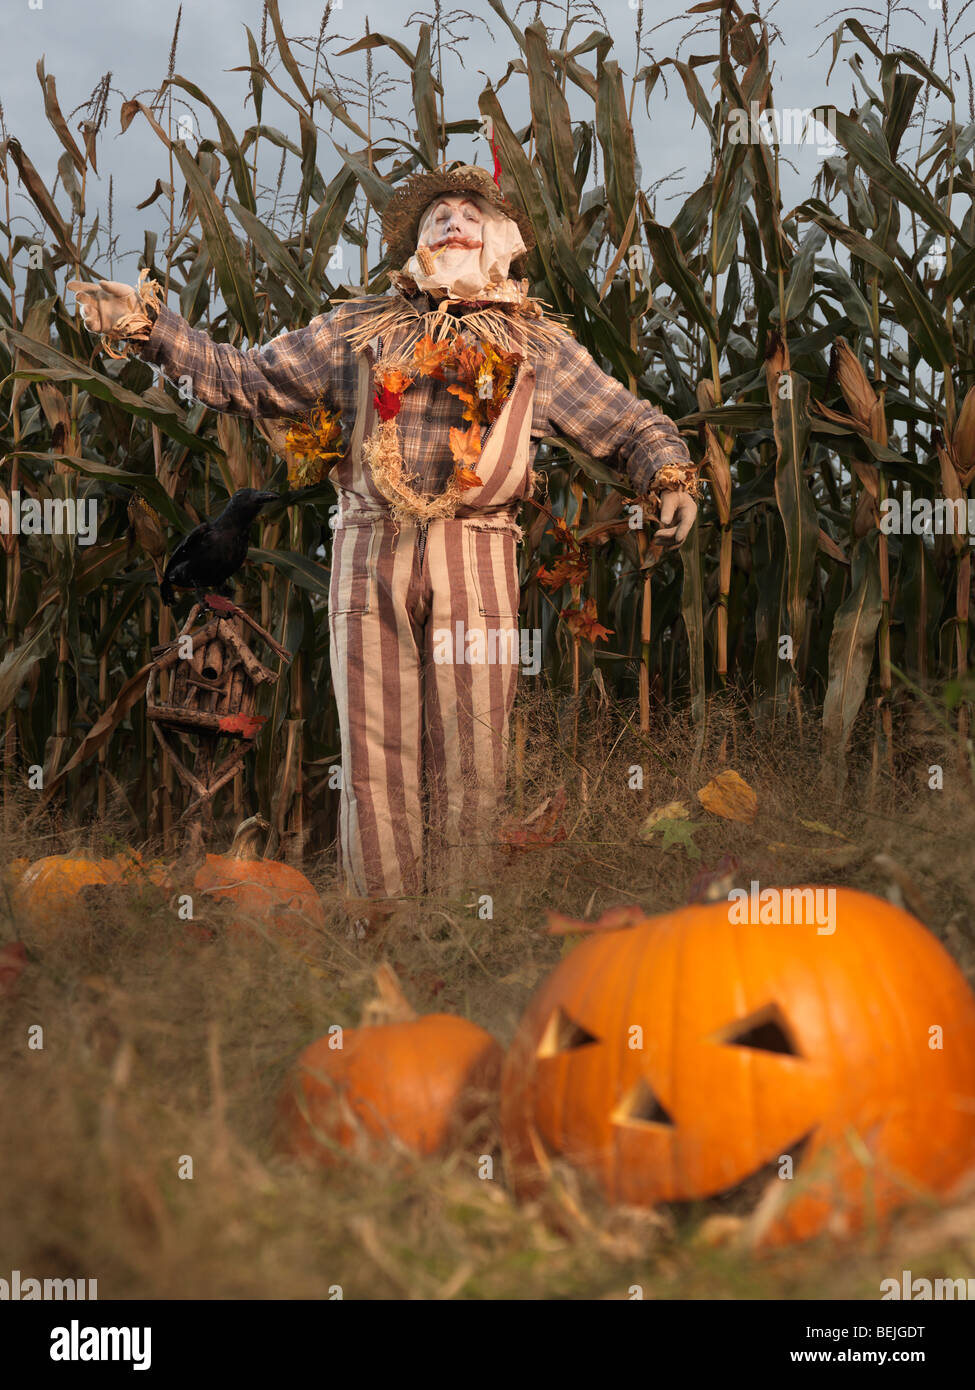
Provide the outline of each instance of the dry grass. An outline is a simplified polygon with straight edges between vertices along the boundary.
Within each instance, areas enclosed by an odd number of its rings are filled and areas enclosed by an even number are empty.
[[[945,749],[946,791],[932,792],[911,765],[895,785],[854,774],[843,804],[832,804],[816,786],[815,753],[791,730],[770,738],[753,734],[732,708],[712,707],[711,732],[699,771],[690,770],[690,733],[679,721],[652,733],[653,752],[628,730],[610,753],[621,724],[612,711],[588,712],[574,763],[565,715],[541,698],[525,706],[529,731],[522,797],[526,813],[565,779],[569,841],[507,857],[474,849],[469,894],[427,899],[411,914],[359,939],[351,933],[330,863],[312,869],[329,918],[311,965],[274,939],[246,941],[219,929],[210,943],[190,938],[164,892],[136,886],[105,893],[65,916],[54,933],[40,933],[2,904],[0,942],[22,938],[31,955],[15,997],[0,1001],[4,1086],[0,1139],[4,1191],[0,1267],[43,1277],[97,1277],[100,1297],[325,1297],[338,1284],[347,1298],[618,1298],[639,1283],[648,1297],[878,1297],[879,1280],[908,1266],[918,1275],[966,1277],[975,1273],[975,1204],[902,1216],[885,1246],[868,1234],[850,1250],[823,1242],[762,1258],[702,1243],[700,1219],[675,1221],[672,1213],[607,1212],[587,1196],[575,1216],[571,1183],[554,1222],[537,1206],[517,1208],[502,1183],[474,1177],[469,1160],[421,1163],[397,1173],[352,1162],[338,1173],[311,1172],[273,1155],[269,1138],[275,1099],[294,1054],[334,1024],[355,1025],[379,959],[390,958],[419,1009],[454,1010],[482,1023],[506,1045],[535,983],[558,959],[563,943],[543,934],[546,908],[587,916],[632,900],[655,912],[684,903],[698,871],[733,853],[739,881],[836,883],[906,898],[975,981],[975,864],[968,853],[975,808]],[[637,831],[649,809],[692,793],[726,765],[741,771],[759,794],[759,814],[750,827],[700,814],[695,835],[703,858],[641,842]],[[4,858],[61,850],[84,841],[79,832],[60,831],[48,842],[7,837]],[[494,896],[494,920],[482,922],[471,905],[483,890]],[[42,1052],[26,1048],[27,1029],[39,1022],[45,1031]],[[628,790],[628,769],[639,762],[646,771],[644,790]],[[589,800],[578,799],[578,763],[589,769]],[[827,823],[842,839],[802,826],[800,819]],[[193,1180],[177,1177],[182,1155],[193,1157]],[[106,848],[106,827],[88,848]]]

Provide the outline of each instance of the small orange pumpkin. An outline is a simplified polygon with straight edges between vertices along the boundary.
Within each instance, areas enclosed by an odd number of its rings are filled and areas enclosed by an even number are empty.
[[[278,1102],[277,1143],[280,1151],[331,1166],[340,1160],[343,1149],[377,1161],[394,1156],[398,1145],[419,1156],[443,1154],[462,1142],[485,1142],[500,1082],[503,1053],[493,1036],[466,1019],[438,1013],[418,1018],[406,1002],[390,967],[382,966],[376,976],[383,998],[363,1026],[319,1039],[301,1054]]]
[[[280,861],[259,858],[256,844],[268,827],[262,818],[255,816],[240,824],[227,855],[207,854],[193,881],[193,891],[220,900],[230,900],[240,908],[231,925],[233,930],[249,932],[269,923],[289,938],[305,943],[311,940],[315,931],[324,928],[326,920],[318,893],[305,875],[292,866]]]
[[[539,1192],[558,1157],[594,1177],[610,1201],[636,1205],[691,1201],[763,1189],[743,1233],[755,1243],[773,1245],[829,1230],[842,1236],[921,1193],[948,1197],[975,1162],[975,999],[948,953],[916,919],[882,899],[850,889],[835,889],[835,930],[826,935],[816,923],[735,922],[729,902],[697,905],[586,939],[571,951],[534,994],[505,1061],[500,1120],[507,1172],[521,1196]]]
[[[48,856],[36,861],[23,871],[18,882],[14,883],[12,895],[15,911],[27,918],[35,928],[48,931],[60,926],[66,913],[85,887],[120,883],[141,872],[146,872],[153,882],[160,882],[161,869],[157,865],[144,866],[139,855],[131,851],[108,858],[83,858],[68,854]]]
[[[145,861],[137,850],[127,849],[111,857],[83,858],[71,854],[47,856],[28,866],[13,885],[11,894],[14,911],[45,937],[58,932],[79,896],[86,888],[148,882],[159,888],[168,888],[169,882],[167,866],[158,861]]]

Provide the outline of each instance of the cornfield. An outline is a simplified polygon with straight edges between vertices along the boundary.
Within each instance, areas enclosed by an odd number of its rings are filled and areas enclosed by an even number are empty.
[[[560,313],[605,369],[676,419],[708,484],[697,524],[677,556],[630,523],[626,479],[563,439],[543,439],[537,462],[544,494],[523,516],[522,623],[543,635],[542,683],[574,720],[587,700],[613,700],[647,731],[673,707],[690,710],[703,749],[714,699],[727,698],[755,726],[820,741],[824,766],[837,778],[854,736],[866,747],[878,778],[896,767],[901,703],[922,698],[952,721],[967,764],[972,561],[966,535],[889,533],[881,523],[888,503],[922,499],[967,505],[975,472],[975,115],[962,12],[940,15],[930,58],[889,45],[890,25],[843,18],[832,37],[832,65],[854,54],[855,106],[821,109],[838,142],[803,203],[786,211],[780,191],[783,151],[774,141],[736,139],[736,113],[775,110],[772,30],[732,0],[697,5],[683,57],[652,57],[641,6],[634,11],[635,43],[596,27],[593,7],[522,27],[494,0],[494,32],[512,42],[506,72],[483,88],[468,119],[446,120],[442,60],[449,17],[437,12],[397,38],[367,30],[353,45],[334,37],[330,5],[315,40],[289,40],[277,0],[270,0],[238,66],[245,111],[238,131],[195,81],[176,72],[176,35],[166,77],[153,95],[120,104],[120,131],[146,121],[160,141],[151,216],[139,261],[193,326],[244,349],[305,325],[336,297],[389,289],[377,218],[401,178],[470,155],[472,136],[490,167],[489,135],[500,157],[502,189],[528,212],[538,243],[529,260],[530,289]],[[83,548],[70,536],[1,535],[5,656],[0,671],[6,815],[18,815],[25,784],[82,820],[119,806],[150,835],[174,842],[183,793],[159,758],[142,702],[152,651],[175,631],[156,584],[174,542],[240,486],[277,488],[287,503],[262,524],[237,596],[293,655],[267,699],[256,757],[217,806],[226,822],[260,811],[273,827],[270,851],[297,855],[334,837],[338,728],[329,682],[327,593],[333,489],[325,472],[288,451],[284,424],[214,415],[136,358],[113,359],[62,298],[64,279],[117,279],[111,202],[94,210],[94,174],[103,186],[112,92],[106,76],[73,125],[42,62],[37,67],[44,110],[64,152],[46,179],[0,113],[6,254],[0,260],[3,499],[98,503],[98,541]],[[710,164],[668,223],[632,136],[635,102],[666,122],[684,91],[710,148]],[[538,574],[569,546],[589,579],[553,590]],[[386,117],[384,95],[394,75],[411,83],[415,128]],[[526,83],[532,118],[522,129],[506,117],[506,84]],[[593,643],[572,617],[590,602],[610,636]],[[269,87],[291,113],[284,132],[261,119]],[[335,268],[357,260],[359,284],[341,283]],[[356,79],[336,71],[339,61],[363,64]],[[274,159],[276,187],[261,174]]]

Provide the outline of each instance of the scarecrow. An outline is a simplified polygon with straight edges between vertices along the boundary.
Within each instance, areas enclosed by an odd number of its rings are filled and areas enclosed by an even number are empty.
[[[406,178],[389,200],[382,217],[391,292],[339,301],[331,311],[251,352],[216,342],[168,308],[144,270],[137,290],[110,282],[73,283],[89,327],[104,334],[110,350],[133,350],[174,379],[190,376],[192,396],[212,409],[259,418],[305,420],[304,435],[329,440],[339,416],[351,429],[347,448],[330,474],[338,493],[329,598],[331,673],[339,714],[342,757],[339,852],[348,892],[355,897],[394,897],[421,892],[431,856],[453,884],[496,810],[504,784],[508,729],[519,664],[518,510],[537,480],[531,465],[541,436],[559,434],[626,475],[659,523],[655,543],[679,545],[694,524],[698,486],[694,466],[672,420],[607,374],[515,274],[534,241],[529,221],[500,191],[496,176],[477,166],[463,165]]]

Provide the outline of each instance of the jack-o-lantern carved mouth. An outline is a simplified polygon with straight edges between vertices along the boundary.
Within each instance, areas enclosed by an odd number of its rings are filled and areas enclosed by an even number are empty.
[[[782,1152],[741,1180],[720,1192],[693,1202],[671,1205],[696,1213],[719,1213],[723,1215],[745,1216],[752,1214],[771,1190],[777,1190],[777,1185],[783,1182],[782,1159],[788,1157],[791,1161],[791,1177],[796,1177],[816,1130],[812,1129],[796,1141],[784,1147]]]

